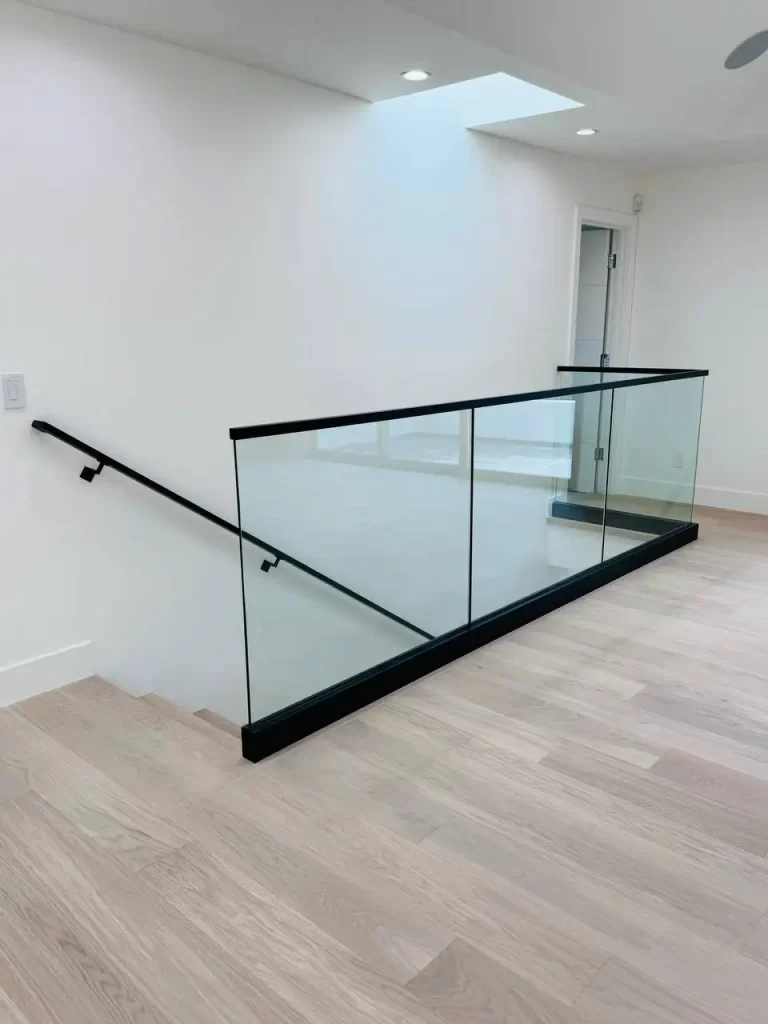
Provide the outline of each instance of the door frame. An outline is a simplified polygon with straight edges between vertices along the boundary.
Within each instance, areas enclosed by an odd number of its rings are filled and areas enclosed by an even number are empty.
[[[571,302],[568,347],[565,360],[566,365],[574,365],[575,354],[582,224],[615,230],[618,234],[619,240],[618,252],[619,257],[611,284],[611,305],[609,309],[612,363],[617,366],[628,365],[630,353],[631,327],[634,294],[638,217],[634,214],[578,204],[575,210],[571,282]]]

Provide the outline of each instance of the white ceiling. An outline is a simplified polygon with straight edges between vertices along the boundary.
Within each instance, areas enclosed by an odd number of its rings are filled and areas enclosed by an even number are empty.
[[[486,126],[485,130],[556,150],[649,167],[672,167],[768,158],[768,54],[744,70],[728,72],[722,66],[727,53],[745,37],[768,26],[767,0],[252,0],[41,0],[38,5],[242,62],[263,67],[373,101],[424,89],[401,80],[400,71],[423,66],[433,73],[427,88],[503,71],[584,103],[585,107]],[[598,136],[578,138],[574,130],[586,126],[599,128]]]
[[[401,11],[382,0],[28,0],[36,6],[70,14],[214,55],[269,69],[371,101],[388,99],[423,89],[400,78],[402,70],[427,67],[434,73],[428,86],[439,86],[499,71],[505,54],[410,13]]]
[[[476,41],[492,43],[511,57],[510,73],[584,102],[586,110],[563,112],[491,127],[491,131],[550,148],[654,167],[669,167],[768,158],[768,55],[740,71],[726,71],[723,66],[726,56],[742,39],[768,26],[767,0],[389,0],[392,6],[433,20]],[[584,139],[573,134],[578,126],[598,127],[600,135]]]

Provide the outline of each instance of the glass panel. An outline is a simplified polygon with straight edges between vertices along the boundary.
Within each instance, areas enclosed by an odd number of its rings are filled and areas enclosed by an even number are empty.
[[[689,378],[618,389],[615,394],[607,507],[606,556],[614,540],[620,537],[624,545],[636,546],[691,520],[694,493],[704,378]]]
[[[265,554],[252,544],[244,544],[243,558],[251,721],[256,721],[391,658],[404,653],[427,641],[420,635],[390,620],[285,562],[265,573],[260,569]]]
[[[252,721],[259,720],[439,636],[530,596],[691,520],[703,386],[703,378],[646,383],[627,375],[636,386],[489,406],[470,412],[434,414],[240,441],[236,446],[242,530],[285,553],[275,562],[258,543],[244,539],[243,562]],[[596,371],[573,376],[575,386],[617,378]]]
[[[360,455],[377,457],[378,453],[378,432],[376,423],[369,423],[336,428],[335,430],[317,431],[317,450],[327,455],[334,454],[340,456],[349,456],[353,458]]]
[[[604,505],[605,481],[604,480],[608,433],[606,429],[612,401],[612,390],[572,395],[574,404],[573,462],[571,478],[568,483],[569,500],[585,505]],[[572,386],[579,387],[605,383],[605,375],[600,373],[574,373],[572,377]],[[599,458],[601,446],[603,458]]]
[[[602,560],[604,491],[600,494],[602,474],[595,473],[596,441],[604,439],[602,456],[606,454],[610,414],[599,424],[601,392],[581,396],[547,399],[479,409],[475,413],[474,503],[472,616],[473,620],[530,595]],[[574,465],[575,439],[585,427],[578,419],[588,422],[592,445],[584,444],[584,469]],[[584,478],[584,491],[577,494],[569,490],[575,474]]]
[[[433,636],[447,632],[467,622],[470,488],[464,413],[443,414],[240,441],[236,443],[242,528]],[[253,721],[426,642],[426,638],[283,562],[267,573],[260,571],[265,554],[252,544],[244,544],[244,575]]]
[[[385,450],[388,456],[395,461],[418,462],[434,466],[457,467],[462,461],[462,437],[468,437],[469,412],[463,413],[431,415],[393,420],[384,424]]]

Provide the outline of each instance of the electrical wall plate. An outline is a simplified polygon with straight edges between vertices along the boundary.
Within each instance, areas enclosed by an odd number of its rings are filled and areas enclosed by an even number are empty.
[[[17,409],[23,409],[26,405],[26,389],[23,374],[19,373],[2,374],[3,405],[6,410]]]

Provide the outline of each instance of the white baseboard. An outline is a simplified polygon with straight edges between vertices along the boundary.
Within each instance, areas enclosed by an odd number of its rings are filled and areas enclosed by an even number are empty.
[[[64,649],[0,668],[0,708],[86,677],[94,674],[93,655],[93,646],[89,640]]]
[[[691,494],[690,482],[684,482],[641,478],[625,476],[611,485],[614,493],[669,502],[684,504],[690,504]]]
[[[768,493],[750,492],[744,492],[726,488],[717,488],[701,486],[696,488],[696,504],[703,506],[733,510],[768,515]]]
[[[768,515],[768,494],[756,492],[744,492],[731,489],[697,486],[695,500],[697,505]],[[684,504],[690,501],[690,486],[669,481],[647,479],[625,476],[612,485],[612,490],[617,493]]]

